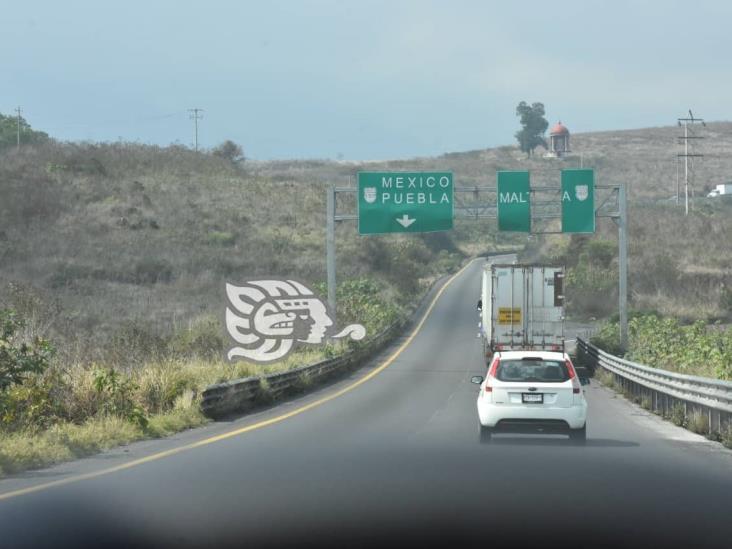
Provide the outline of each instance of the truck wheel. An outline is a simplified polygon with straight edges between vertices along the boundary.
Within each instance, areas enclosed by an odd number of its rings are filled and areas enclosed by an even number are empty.
[[[584,444],[586,441],[586,433],[587,423],[583,427],[579,429],[571,429],[569,434],[569,438],[573,443],[580,444]]]
[[[480,428],[480,442],[483,443],[487,443],[491,441],[493,428],[492,430],[492,428],[481,425]]]

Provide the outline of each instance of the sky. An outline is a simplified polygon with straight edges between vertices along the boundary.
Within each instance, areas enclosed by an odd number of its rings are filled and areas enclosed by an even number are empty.
[[[210,149],[228,138],[240,144],[248,158],[261,160],[303,158],[366,160],[409,158],[513,144],[519,124],[514,110],[519,101],[543,102],[550,125],[561,119],[573,133],[669,125],[690,109],[707,120],[729,120],[729,98],[732,94],[732,1],[555,0],[551,1],[321,0],[192,1],[182,0],[83,0],[0,2],[3,31],[0,35],[0,113],[9,114],[19,105],[28,123],[60,140],[111,141],[193,145],[195,128],[188,109],[204,109],[199,124],[199,146]]]

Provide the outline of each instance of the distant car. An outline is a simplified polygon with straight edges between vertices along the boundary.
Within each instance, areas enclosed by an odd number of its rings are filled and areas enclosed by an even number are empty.
[[[494,353],[485,379],[481,376],[474,376],[470,381],[481,386],[477,402],[481,438],[484,442],[490,440],[493,433],[503,431],[536,431],[538,427],[543,433],[567,433],[572,441],[584,442],[586,438],[586,427],[587,403],[585,399],[582,384],[568,355],[562,352],[518,351],[507,351]]]

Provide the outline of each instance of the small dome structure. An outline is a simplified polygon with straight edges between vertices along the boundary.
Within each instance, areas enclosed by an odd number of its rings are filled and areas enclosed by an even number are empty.
[[[570,133],[567,127],[565,126],[559,121],[550,129],[550,156],[557,157],[561,157],[570,152]]]
[[[560,121],[552,127],[550,131],[550,136],[553,135],[569,135],[569,131],[566,126],[564,126]]]

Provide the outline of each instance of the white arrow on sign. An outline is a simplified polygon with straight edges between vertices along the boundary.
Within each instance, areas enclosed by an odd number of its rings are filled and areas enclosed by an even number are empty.
[[[413,223],[417,220],[414,218],[410,219],[407,214],[404,214],[401,218],[397,218],[396,221],[405,228],[407,228]]]

